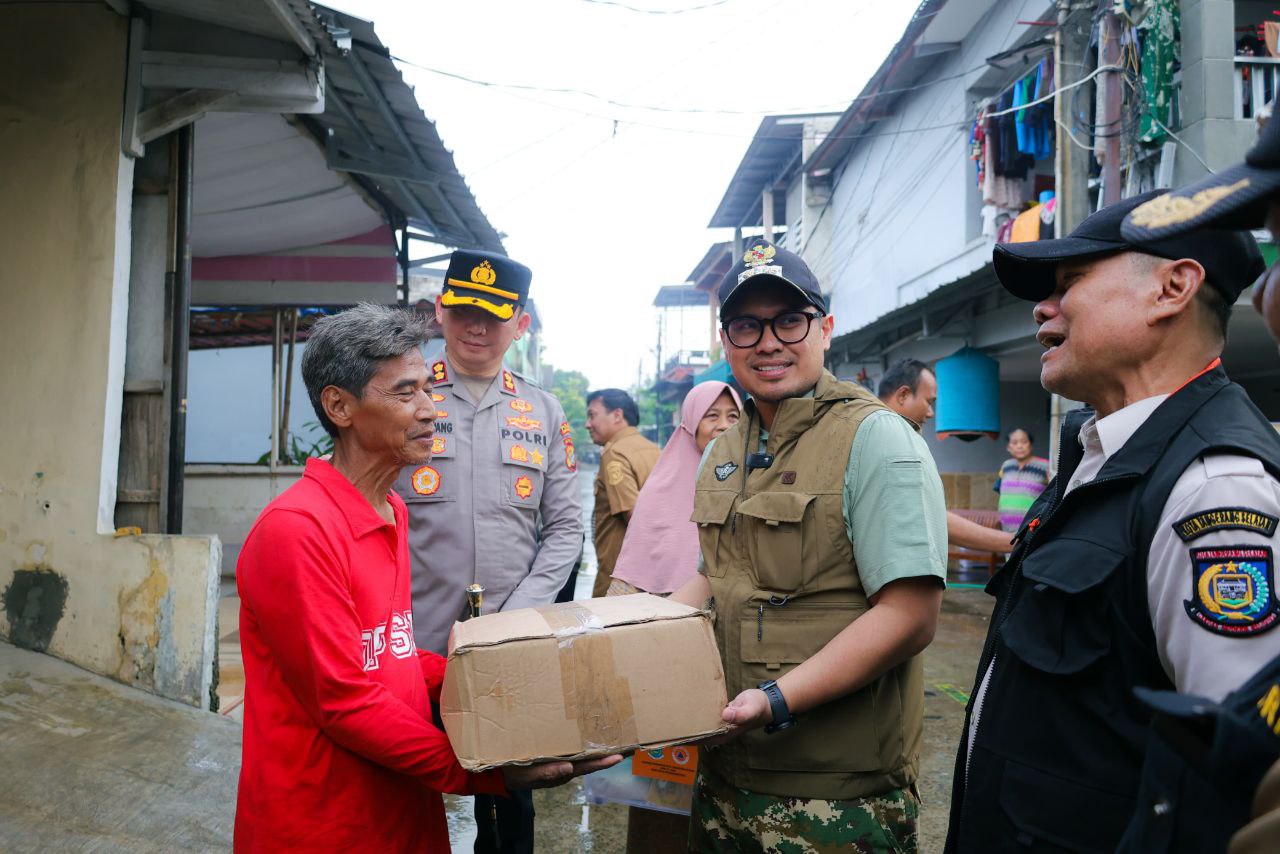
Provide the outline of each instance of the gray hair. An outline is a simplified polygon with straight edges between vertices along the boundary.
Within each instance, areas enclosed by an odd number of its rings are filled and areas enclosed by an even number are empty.
[[[338,429],[326,415],[321,400],[322,389],[332,386],[345,390],[359,398],[382,361],[400,356],[427,341],[430,335],[420,315],[404,309],[362,303],[343,312],[322,318],[314,324],[301,360],[301,373],[312,405],[321,425],[331,437],[338,437]]]

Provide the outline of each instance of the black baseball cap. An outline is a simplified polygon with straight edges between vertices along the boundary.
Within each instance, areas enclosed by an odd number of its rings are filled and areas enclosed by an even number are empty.
[[[486,251],[461,249],[452,252],[441,297],[441,305],[448,307],[467,305],[478,306],[504,321],[513,317],[515,306],[523,306],[527,300],[532,273],[529,268],[502,255]]]
[[[1126,219],[1122,229],[1127,239],[1157,239],[1176,236],[1205,225],[1218,228],[1255,229],[1264,227],[1268,205],[1280,195],[1280,121],[1268,121],[1254,145],[1246,154],[1245,161],[1153,200],[1134,210]]]
[[[1028,242],[998,244],[992,254],[996,275],[1007,291],[1022,299],[1039,302],[1055,290],[1055,265],[1064,261],[1104,256],[1126,251],[1138,252],[1174,260],[1186,258],[1197,260],[1205,269],[1207,283],[1216,288],[1229,303],[1234,303],[1240,292],[1253,283],[1266,267],[1255,240],[1248,232],[1218,228],[1198,228],[1173,238],[1125,239],[1120,227],[1130,211],[1168,192],[1157,190],[1127,198],[1087,216],[1066,238]]]
[[[827,299],[823,294],[815,276],[800,256],[763,239],[755,239],[746,251],[741,259],[724,277],[718,289],[719,304],[722,309],[749,284],[761,281],[761,277],[780,281],[794,288],[807,303],[819,309],[825,314],[829,312]]]

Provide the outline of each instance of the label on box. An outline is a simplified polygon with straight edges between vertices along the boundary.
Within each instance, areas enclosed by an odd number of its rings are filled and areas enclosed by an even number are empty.
[[[669,747],[638,751],[632,757],[632,773],[637,776],[691,785],[695,782],[698,759],[698,749],[694,746],[677,745]]]

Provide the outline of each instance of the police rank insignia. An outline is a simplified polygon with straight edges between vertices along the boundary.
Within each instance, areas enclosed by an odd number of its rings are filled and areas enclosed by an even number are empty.
[[[1278,518],[1250,508],[1238,507],[1214,508],[1194,514],[1178,521],[1173,524],[1174,530],[1183,541],[1188,541],[1215,531],[1234,529],[1254,531],[1270,538],[1275,533]]]
[[[516,393],[516,386],[514,378],[510,371],[504,369],[502,373],[502,381],[503,389],[508,392],[514,394]]]
[[[1273,628],[1280,619],[1277,602],[1272,589],[1273,569],[1272,549],[1264,546],[1226,546],[1195,549],[1190,550],[1192,565],[1192,598],[1183,602],[1189,617],[1208,631],[1227,636],[1240,637],[1258,634]]]
[[[438,360],[432,364],[432,375],[433,383],[438,384],[448,382],[447,366],[443,360]]]
[[[513,487],[516,494],[521,500],[527,500],[533,495],[534,487],[532,479],[526,475],[522,475],[515,480]]]
[[[542,422],[539,420],[531,419],[524,415],[518,416],[509,416],[505,418],[506,426],[527,431],[542,430]]]
[[[438,471],[432,467],[424,465],[415,470],[412,476],[411,481],[414,492],[420,495],[432,495],[436,493],[440,486],[441,479]]]
[[[738,469],[738,465],[731,461],[718,466],[714,467],[714,473],[717,480],[722,482],[726,480]]]

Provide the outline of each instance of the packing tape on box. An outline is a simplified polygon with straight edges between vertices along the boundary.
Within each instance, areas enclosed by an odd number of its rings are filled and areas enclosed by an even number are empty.
[[[590,750],[618,749],[633,746],[639,743],[629,680],[617,673],[613,651],[613,641],[596,615],[578,603],[570,602],[539,609],[558,642],[563,695],[567,718],[576,721],[585,747]],[[592,701],[593,696],[603,697],[603,702]]]

